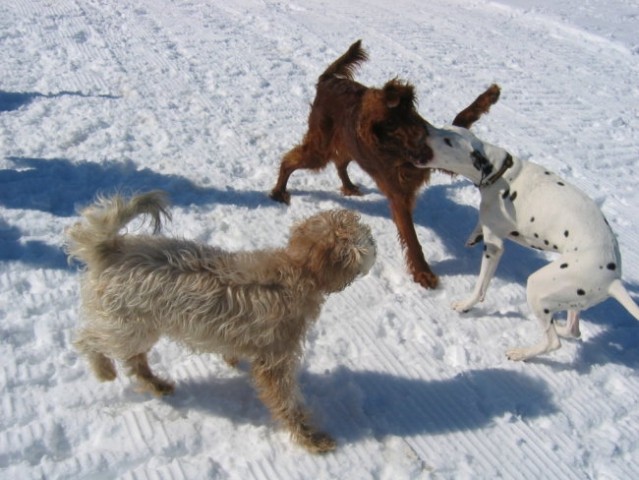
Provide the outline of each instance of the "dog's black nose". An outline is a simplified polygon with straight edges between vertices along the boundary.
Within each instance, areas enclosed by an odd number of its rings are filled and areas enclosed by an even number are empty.
[[[482,153],[475,149],[471,154],[473,161],[473,166],[480,172],[481,172],[484,177],[490,175],[493,170],[493,166],[490,162]]]

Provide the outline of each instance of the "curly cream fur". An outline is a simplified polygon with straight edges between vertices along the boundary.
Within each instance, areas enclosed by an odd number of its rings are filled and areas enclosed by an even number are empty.
[[[232,365],[242,358],[251,362],[251,372],[261,398],[275,417],[284,423],[296,440],[310,450],[318,452],[334,449],[334,441],[309,425],[295,375],[306,331],[318,317],[327,294],[340,291],[372,267],[376,252],[370,229],[359,222],[358,214],[345,210],[333,210],[318,214],[294,226],[286,248],[242,252],[231,252],[185,240],[158,236],[121,234],[120,230],[135,217],[144,214],[151,215],[156,232],[160,229],[162,217],[169,217],[166,198],[162,192],[151,192],[127,200],[120,196],[101,199],[80,213],[85,219],[68,229],[66,250],[71,258],[76,258],[86,265],[81,288],[84,322],[78,332],[75,346],[86,356],[99,380],[113,380],[117,374],[113,360],[122,361],[142,386],[157,394],[171,393],[174,385],[155,376],[149,368],[146,354],[161,336],[166,336],[195,351],[220,353]]]

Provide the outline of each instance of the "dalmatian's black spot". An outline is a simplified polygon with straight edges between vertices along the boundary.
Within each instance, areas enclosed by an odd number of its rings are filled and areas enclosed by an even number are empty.
[[[577,293],[579,296],[583,296],[585,295],[585,291],[583,289],[579,289],[578,288]]]
[[[502,199],[506,199],[510,194],[510,193],[509,189],[506,189],[502,194]]]
[[[569,231],[567,230],[564,231],[564,236],[567,238],[569,235]]]
[[[537,238],[539,238],[539,235],[536,233],[534,233],[534,237]]]
[[[451,143],[450,139],[446,138],[444,140],[447,145],[451,147],[452,147],[452,141]]]
[[[476,236],[470,244],[472,246],[476,245],[478,243],[483,240],[483,234],[480,234]]]
[[[546,176],[547,175],[551,175],[551,172],[547,171],[545,171]]]
[[[558,246],[557,245],[553,245],[553,249],[556,250],[558,250]]]
[[[562,182],[558,182],[556,183],[560,186],[564,186],[566,185]]]
[[[490,259],[490,255],[486,254],[485,257],[486,259]]]
[[[510,195],[510,201],[513,202],[515,201],[513,200],[515,200],[517,196],[517,192],[516,191],[514,192]]]
[[[520,235],[518,231],[513,231],[509,234],[512,236],[516,237]]]
[[[547,247],[549,245],[549,241],[548,240],[544,240],[544,243]]]
[[[616,264],[614,263],[609,263],[606,267],[607,269],[612,271],[616,270]]]
[[[547,314],[551,313],[550,312],[549,309],[544,309],[544,313]]]
[[[568,267],[568,264],[566,263],[564,263],[559,266],[561,267],[559,268],[564,269]]]
[[[531,217],[530,221],[531,223],[535,221],[535,217],[533,217],[535,216]]]

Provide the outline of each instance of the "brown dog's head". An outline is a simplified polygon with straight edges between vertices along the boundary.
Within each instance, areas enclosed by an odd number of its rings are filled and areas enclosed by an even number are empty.
[[[369,227],[360,222],[360,216],[351,210],[337,209],[319,213],[296,225],[292,230],[287,250],[290,257],[312,277],[323,292],[330,293],[342,290],[360,275],[367,274],[376,259],[376,246]]]
[[[357,129],[358,137],[366,147],[381,153],[387,158],[399,163],[409,162],[415,164],[425,164],[432,158],[433,153],[427,142],[428,134],[428,122],[417,113],[414,87],[408,83],[395,79],[386,83],[382,89],[367,89],[363,96]]]

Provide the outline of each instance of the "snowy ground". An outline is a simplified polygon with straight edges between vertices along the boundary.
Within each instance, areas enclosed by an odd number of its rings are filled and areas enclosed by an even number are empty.
[[[423,117],[442,125],[493,81],[503,86],[502,100],[473,128],[479,136],[556,171],[595,197],[620,239],[626,285],[639,297],[639,189],[639,3],[635,0],[496,0],[398,0],[297,2],[177,0],[15,0],[0,7],[0,478],[309,479],[506,478],[619,479],[639,476],[639,324],[612,299],[584,313],[581,342],[565,342],[562,350],[525,364],[507,361],[504,350],[536,340],[539,330],[525,303],[525,278],[545,261],[537,254],[510,244],[485,302],[473,313],[458,316],[448,305],[473,287],[481,252],[462,246],[476,219],[477,191],[466,181],[438,174],[419,199],[415,215],[418,235],[442,283],[438,291],[424,291],[408,278],[387,204],[370,179],[353,165],[353,177],[368,194],[361,198],[341,198],[334,168],[316,175],[300,171],[291,178],[292,204],[288,209],[267,199],[281,155],[302,137],[317,75],[357,38],[362,38],[371,58],[357,76],[362,82],[378,86],[395,75],[415,83]],[[176,207],[168,232],[235,250],[282,245],[292,222],[325,208],[346,207],[360,211],[378,239],[379,258],[370,275],[330,299],[308,340],[300,379],[318,423],[335,436],[340,446],[334,454],[313,457],[290,442],[287,434],[275,427],[243,373],[231,370],[216,356],[195,355],[163,340],[150,355],[154,369],[178,382],[177,394],[164,400],[137,393],[127,378],[100,385],[70,345],[78,315],[78,271],[67,266],[61,247],[63,228],[76,220],[75,207],[88,203],[97,192],[157,189],[167,189]]]

